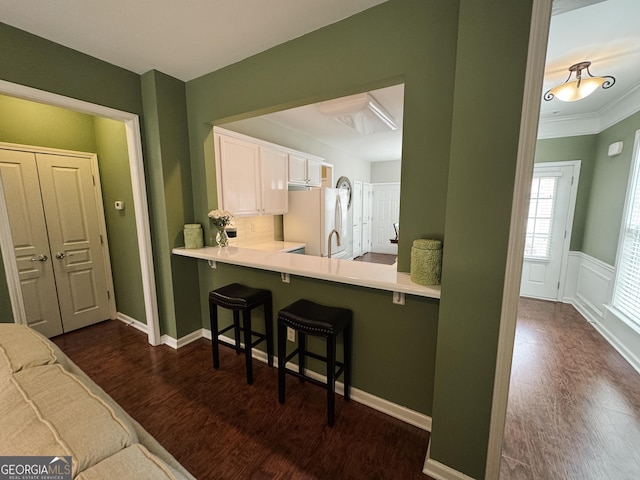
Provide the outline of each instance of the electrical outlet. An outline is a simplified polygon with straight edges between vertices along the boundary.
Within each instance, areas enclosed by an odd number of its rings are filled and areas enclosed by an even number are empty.
[[[295,342],[296,340],[296,332],[293,328],[289,327],[287,327],[287,340],[291,342]]]
[[[250,226],[250,230],[251,232],[255,232],[256,230],[255,224],[253,223],[251,223]]]

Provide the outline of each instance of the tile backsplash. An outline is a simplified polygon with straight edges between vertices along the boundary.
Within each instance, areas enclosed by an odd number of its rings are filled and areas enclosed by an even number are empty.
[[[274,240],[274,220],[273,216],[267,215],[262,216],[248,217],[235,217],[233,223],[237,230],[237,238],[230,238],[230,245],[241,246]]]

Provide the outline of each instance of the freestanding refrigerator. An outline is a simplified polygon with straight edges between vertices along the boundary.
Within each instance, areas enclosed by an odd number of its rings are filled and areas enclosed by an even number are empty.
[[[322,256],[328,256],[328,241],[329,235],[334,228],[340,235],[340,246],[337,245],[337,234],[332,236],[331,258],[347,258],[347,249],[349,234],[349,226],[347,220],[348,194],[345,190],[332,188],[288,191],[288,213],[284,215],[284,241],[306,242],[305,253],[309,255]]]

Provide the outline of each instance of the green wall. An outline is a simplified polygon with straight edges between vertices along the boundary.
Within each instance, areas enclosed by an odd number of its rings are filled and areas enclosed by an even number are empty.
[[[437,322],[436,349],[425,358],[423,348],[405,348],[406,337],[384,343],[386,360],[412,366],[397,371],[393,390],[385,388],[386,376],[367,384],[371,372],[366,364],[356,364],[357,385],[399,404],[409,405],[433,417],[431,457],[478,479],[484,477],[497,344],[517,148],[531,6],[531,2],[489,1],[465,1],[455,2],[394,0],[187,83],[195,217],[203,223],[207,210],[216,207],[216,190],[211,125],[225,122],[405,81],[405,104],[402,170],[401,222],[404,228],[399,249],[399,270],[409,271],[411,242],[417,237],[445,238],[445,261],[443,265],[443,296],[438,310],[411,301],[399,311],[397,322]],[[397,328],[382,305],[372,311],[365,306],[379,294],[365,290],[361,301],[349,301],[353,289],[335,286],[333,294],[310,281],[294,281],[286,287],[258,273],[241,277],[251,285],[275,289],[278,303],[311,295],[318,301],[353,308],[359,333],[371,324],[388,323],[390,332]],[[227,282],[228,271],[214,271],[199,263],[203,326],[207,326],[206,291]],[[370,341],[358,345],[358,355],[371,359],[388,330],[374,329]],[[501,86],[500,102],[496,102],[494,73],[506,68],[512,87]],[[423,346],[434,345],[433,331],[424,331]],[[432,399],[421,398],[432,390]],[[496,153],[495,144],[505,146]]]
[[[0,142],[4,142],[85,152],[97,153],[100,172],[113,277],[117,310],[141,322],[146,322],[142,290],[141,277],[129,166],[124,123],[95,117],[64,109],[2,95],[0,95]],[[2,294],[7,288],[5,275],[3,270],[0,280],[1,317],[12,322],[11,308],[8,294]],[[124,200],[130,208],[118,213],[113,208],[113,202],[117,199]]]
[[[91,117],[53,107],[46,107],[40,104],[0,95],[0,142],[23,144],[82,151],[95,151],[95,142],[93,130],[93,122]],[[13,316],[2,258],[0,256],[0,322],[13,323]]]
[[[357,357],[353,382],[382,397],[433,416],[431,458],[478,479],[484,478],[497,340],[524,79],[531,1],[487,0],[392,0],[186,84],[186,95],[183,83],[154,71],[141,77],[0,23],[0,54],[0,78],[142,115],[144,109],[145,163],[151,214],[154,257],[163,331],[179,336],[207,325],[206,293],[209,289],[236,278],[249,284],[273,288],[278,305],[303,296],[322,302],[352,307],[356,319]],[[394,306],[386,292],[294,278],[289,286],[278,283],[276,274],[222,266],[214,272],[203,262],[170,256],[170,247],[180,242],[180,223],[197,220],[208,228],[206,212],[217,205],[211,125],[390,85],[405,82],[401,212],[403,234],[399,248],[399,269],[409,271],[411,240],[426,237],[446,239],[441,303],[410,297],[404,307]],[[495,71],[514,79],[496,94]]]
[[[580,173],[570,245],[570,251],[582,251],[582,246],[592,184],[596,158],[597,135],[585,135],[581,136],[537,140],[534,162],[539,163],[581,160]]]
[[[411,239],[431,234],[441,238],[444,230],[444,216],[457,22],[457,4],[403,0],[389,2],[187,83],[187,94],[192,162],[195,219],[206,224],[206,212],[216,206],[215,164],[211,139],[211,125],[276,110],[341,96],[396,83],[403,78],[405,83],[405,103],[403,149],[403,189],[401,203],[404,245],[400,245],[401,269],[408,270]],[[434,356],[435,329],[429,329],[421,340],[424,348],[406,349],[405,342],[385,342],[385,355],[393,359],[391,363],[412,366],[395,371],[396,388],[388,389],[384,384],[390,380],[378,375],[374,385],[355,381],[376,373],[365,364],[357,364],[354,373],[354,386],[372,392],[384,391],[387,400],[414,408],[428,415],[432,413],[432,381],[435,369]],[[363,301],[350,301],[351,289],[343,286],[333,287],[331,295],[310,281],[294,281],[284,287],[257,274],[246,281],[253,286],[269,288],[288,299],[312,296],[318,301],[330,304],[340,303],[353,309],[356,320],[356,330],[361,332],[369,326],[394,321],[435,325],[438,319],[437,304],[425,310],[421,303],[412,301],[390,316],[391,294],[385,293],[388,308],[371,309],[368,305],[383,293],[360,288]],[[229,281],[227,277],[205,266],[200,267],[201,316],[203,328],[208,326],[207,291]],[[374,330],[375,342],[359,343],[358,354],[367,359],[380,353],[379,344],[388,336],[388,332]],[[433,64],[439,65],[439,75],[433,75]],[[425,204],[431,207],[425,216]],[[395,325],[389,325],[389,331],[395,330]]]
[[[634,144],[636,130],[640,129],[640,113],[637,113],[598,134],[595,165],[588,212],[585,224],[585,231],[583,240],[582,251],[610,265],[615,265],[618,242]],[[623,153],[614,157],[608,157],[608,146],[617,141],[624,141]]]
[[[125,111],[139,114],[142,110],[142,103],[139,75],[108,63],[0,22],[0,79],[18,84]]]
[[[433,392],[434,363],[438,305],[437,300],[407,295],[405,306],[393,305],[391,292],[377,290],[294,276],[289,284],[281,283],[279,272],[272,272],[218,263],[217,269],[213,270],[204,262],[185,258],[186,262],[197,264],[209,290],[234,282],[268,289],[272,291],[274,312],[302,297],[313,301],[348,308],[354,311],[353,350],[353,387],[419,412],[430,413]],[[252,311],[252,321],[257,330],[264,331],[262,309]],[[232,323],[231,311],[219,309],[220,326]],[[309,338],[309,349],[324,354],[324,344]],[[307,366],[325,375],[325,366],[311,363]],[[202,310],[208,311],[207,297],[202,296]]]
[[[185,87],[183,82],[156,71],[150,71],[142,76],[145,122],[145,133],[147,140],[147,180],[150,184],[149,193],[152,199],[149,207],[152,220],[153,247],[157,286],[159,294],[158,307],[163,323],[161,331],[176,339],[201,328],[199,304],[198,272],[195,265],[183,262],[171,254],[171,248],[184,245],[183,224],[194,222],[193,201],[191,194],[191,172],[188,141]]]
[[[487,452],[497,350],[518,145],[523,90],[532,2],[462,0],[460,5],[454,102],[446,209],[440,315],[438,327],[431,444],[430,457],[476,479],[484,478]],[[509,83],[495,83],[495,71]],[[403,158],[403,191],[405,162]]]
[[[171,195],[168,202],[164,201],[165,180],[168,186],[178,177],[182,176],[180,196],[189,194],[189,157],[187,140],[184,83],[174,80],[177,88],[146,92],[146,99],[152,103],[144,108],[158,114],[143,117],[143,86],[139,75],[5,24],[0,23],[0,79],[22,85],[139,115],[145,132],[159,131],[163,136],[162,147],[168,156],[150,155],[159,144],[153,144],[143,136],[144,165],[150,213],[152,242],[158,301],[160,308],[160,331],[175,336],[190,332],[200,323],[199,312],[191,316],[194,306],[199,304],[197,289],[190,283],[195,276],[194,272],[181,272],[177,275],[182,277],[174,289],[165,287],[173,282],[172,257],[167,252],[167,245],[173,245],[179,236],[178,229],[174,224],[194,221],[188,215],[188,208],[173,207]],[[166,310],[161,307],[168,304],[183,307],[186,318],[182,327],[176,326],[175,309]],[[167,217],[172,219],[170,224],[165,223]],[[183,214],[184,218],[174,218]],[[158,170],[162,174],[154,175]],[[173,156],[178,151],[181,155]],[[165,163],[164,167],[157,162]],[[162,247],[159,253],[157,247]]]
[[[131,182],[128,148],[124,123],[104,118],[94,117],[94,126],[104,206],[117,310],[142,323],[146,323],[146,316],[143,293],[140,260]],[[119,211],[114,209],[115,200],[123,201],[126,209]]]
[[[615,264],[619,236],[636,132],[640,127],[640,111],[597,134],[537,140],[535,162],[582,160],[570,249],[585,253],[610,265]],[[623,153],[614,157],[609,157],[607,152],[610,144],[619,141],[624,141]]]

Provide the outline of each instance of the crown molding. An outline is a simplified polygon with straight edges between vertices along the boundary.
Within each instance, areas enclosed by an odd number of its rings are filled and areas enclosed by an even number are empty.
[[[640,111],[640,82],[599,111],[591,114],[566,116],[553,118],[541,118],[539,122],[538,131],[538,139],[546,139],[598,134],[628,117]]]

